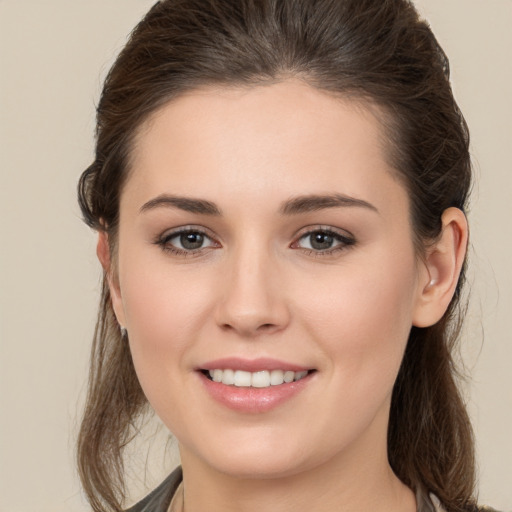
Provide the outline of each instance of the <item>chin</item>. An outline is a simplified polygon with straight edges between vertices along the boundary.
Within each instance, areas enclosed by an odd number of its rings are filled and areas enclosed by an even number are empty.
[[[278,436],[268,431],[268,436],[254,434],[249,441],[232,436],[229,443],[218,439],[219,443],[214,446],[210,445],[202,450],[192,454],[185,449],[180,448],[184,465],[191,459],[200,460],[202,465],[224,475],[240,479],[275,479],[293,476],[321,465],[332,457],[332,452],[323,453],[318,448],[309,450],[308,441],[302,437],[290,436],[286,439],[281,432]]]
[[[309,469],[308,465],[304,461],[290,460],[290,458],[283,456],[264,457],[260,455],[250,459],[246,457],[230,457],[223,460],[216,460],[211,466],[217,471],[228,476],[240,479],[275,479],[289,477]]]

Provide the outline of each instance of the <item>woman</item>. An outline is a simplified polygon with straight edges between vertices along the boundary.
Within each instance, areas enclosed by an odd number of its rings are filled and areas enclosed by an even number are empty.
[[[78,458],[82,481],[95,511],[122,510],[124,492],[121,450],[136,432],[136,420],[150,404],[179,442],[182,467],[132,511],[242,510],[393,511],[475,510],[472,432],[458,389],[451,354],[462,318],[458,315],[468,231],[464,213],[471,179],[467,128],[450,90],[447,58],[410,2],[399,0],[165,0],[156,4],[139,24],[108,75],[98,109],[96,158],[80,180],[79,197],[85,221],[99,232],[98,255],[105,272],[102,301],[94,342],[88,400],[79,439]]]

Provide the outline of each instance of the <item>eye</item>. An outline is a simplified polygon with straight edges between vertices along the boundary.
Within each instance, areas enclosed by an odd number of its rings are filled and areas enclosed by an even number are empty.
[[[186,255],[196,254],[209,247],[219,247],[218,243],[214,241],[211,237],[201,230],[191,228],[187,228],[167,233],[157,239],[156,243],[161,246],[164,250],[175,254]]]
[[[188,250],[196,250],[204,246],[205,242],[209,242],[209,240],[204,234],[197,232],[187,232],[174,236],[167,241],[177,247],[181,249]]]
[[[319,254],[330,254],[336,251],[345,249],[347,247],[355,244],[355,240],[350,236],[341,234],[329,229],[317,229],[309,231],[301,236],[292,246],[292,248],[299,248]]]

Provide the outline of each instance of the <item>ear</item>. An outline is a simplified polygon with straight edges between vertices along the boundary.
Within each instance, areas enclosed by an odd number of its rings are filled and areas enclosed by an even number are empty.
[[[107,232],[101,231],[98,236],[97,248],[96,252],[99,260],[103,268],[109,287],[111,300],[116,317],[121,327],[125,327],[125,317],[119,281],[115,268],[112,264],[112,261]]]
[[[423,263],[424,267],[420,275],[420,280],[418,292],[418,299],[415,305],[413,317],[413,325],[417,327],[428,327],[440,320],[446,311],[454,294],[466,253],[468,234],[468,227],[466,217],[460,209],[452,207],[444,211],[442,217],[442,231],[439,238],[427,250],[426,258]]]

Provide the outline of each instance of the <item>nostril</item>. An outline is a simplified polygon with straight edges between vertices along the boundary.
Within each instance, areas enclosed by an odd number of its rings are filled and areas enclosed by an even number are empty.
[[[258,330],[269,330],[274,328],[275,326],[274,324],[270,323],[266,323],[259,326]]]

